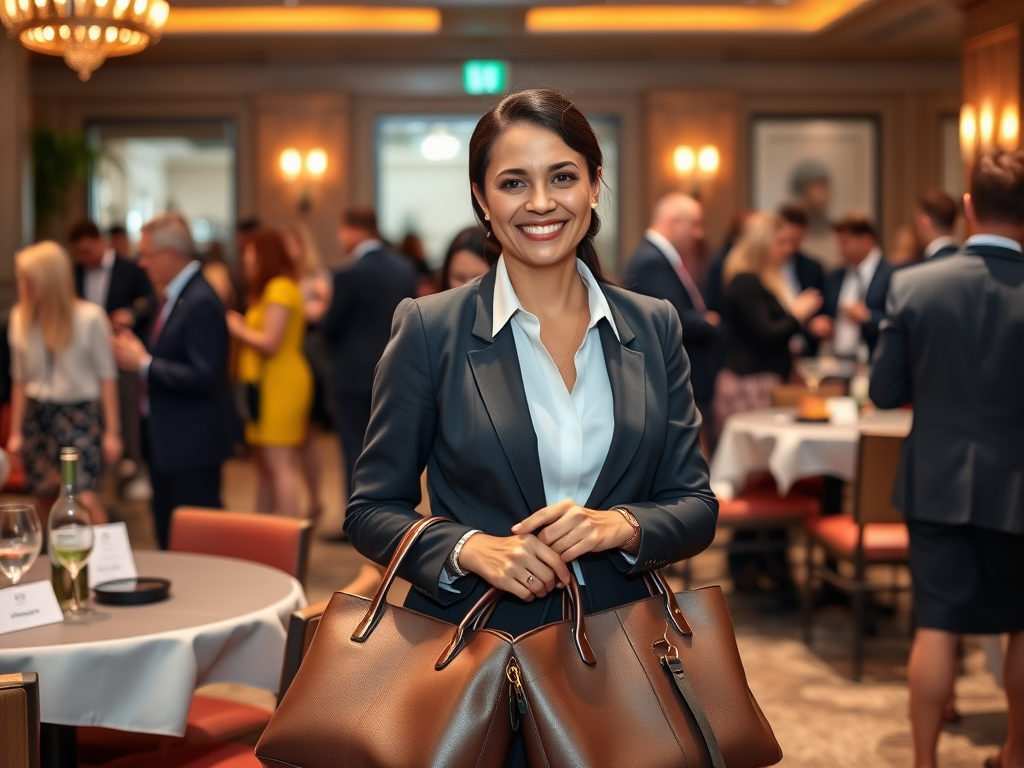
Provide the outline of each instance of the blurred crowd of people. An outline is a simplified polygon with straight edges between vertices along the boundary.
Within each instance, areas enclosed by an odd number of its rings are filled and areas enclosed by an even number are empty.
[[[28,490],[46,510],[57,491],[58,447],[76,444],[82,457],[81,495],[100,521],[106,518],[97,492],[104,465],[116,472],[127,495],[151,496],[157,539],[166,547],[171,511],[179,505],[220,506],[221,464],[243,444],[257,467],[255,510],[317,519],[323,508],[318,433],[335,430],[343,452],[345,493],[369,420],[374,369],[388,341],[394,310],[403,299],[461,287],[487,272],[499,254],[483,227],[470,227],[456,234],[437,273],[428,269],[420,240],[410,234],[395,248],[382,239],[373,209],[359,206],[341,213],[337,235],[345,266],[328,271],[310,229],[300,221],[275,230],[248,219],[237,227],[238,263],[229,266],[220,243],[210,244],[200,259],[185,219],[175,212],[148,221],[134,250],[122,226],[102,233],[92,221],[79,221],[68,233],[68,251],[55,242],[42,242],[16,256],[19,301],[10,318],[11,426],[7,451],[22,458]],[[810,220],[798,201],[771,212],[743,212],[724,246],[708,260],[701,202],[674,192],[659,199],[643,240],[626,262],[621,282],[629,289],[668,300],[681,316],[695,399],[704,419],[709,448],[730,413],[769,406],[772,388],[793,378],[793,358],[825,351],[850,359],[869,355],[876,341],[893,264],[883,255],[876,225],[864,214],[851,213],[832,225],[843,267],[830,272],[803,247]],[[956,202],[938,190],[920,198],[916,226],[920,260],[955,252]]]

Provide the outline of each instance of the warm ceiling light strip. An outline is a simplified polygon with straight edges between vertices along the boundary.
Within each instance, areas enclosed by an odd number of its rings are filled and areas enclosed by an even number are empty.
[[[534,8],[527,12],[526,29],[534,33],[659,32],[779,33],[806,34],[818,32],[870,0],[794,0],[786,6],[764,7],[737,6],[726,8],[721,7],[664,5],[573,6]]]
[[[400,8],[353,6],[323,6],[275,7],[258,6],[254,7],[191,8],[175,7],[163,31],[164,35],[205,35],[308,33],[312,34],[357,33],[432,34],[441,29],[441,14],[436,8]]]

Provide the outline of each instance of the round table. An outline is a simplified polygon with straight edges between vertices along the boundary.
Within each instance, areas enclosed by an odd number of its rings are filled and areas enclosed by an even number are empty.
[[[741,491],[750,473],[769,471],[775,480],[780,493],[785,495],[796,481],[807,477],[832,476],[848,481],[855,479],[859,436],[863,432],[904,436],[910,433],[913,413],[909,410],[876,410],[852,424],[812,423],[796,421],[795,408],[770,408],[731,415],[726,421],[710,466],[711,489],[721,498],[729,499]]]
[[[126,607],[90,603],[95,613],[86,618],[0,635],[0,674],[35,670],[39,675],[42,722],[70,726],[102,726],[121,730],[183,736],[192,695],[197,686],[217,682],[236,683],[273,691],[278,688],[285,644],[285,622],[291,613],[307,604],[300,582],[276,569],[242,560],[183,553],[140,551],[134,553],[138,575],[164,577],[172,582],[170,599],[155,604]],[[50,561],[43,555],[26,575],[25,582],[50,578]]]

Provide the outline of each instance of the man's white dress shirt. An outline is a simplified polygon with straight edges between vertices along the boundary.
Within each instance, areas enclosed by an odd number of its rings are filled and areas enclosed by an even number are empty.
[[[875,246],[858,266],[848,266],[844,278],[838,299],[833,339],[833,354],[842,357],[855,358],[862,339],[862,325],[848,318],[843,313],[844,307],[864,302],[869,287],[882,258],[881,249]]]
[[[112,248],[108,248],[104,253],[102,260],[99,266],[93,269],[83,269],[83,298],[87,301],[105,308],[109,290],[112,268],[115,262],[116,254]]]

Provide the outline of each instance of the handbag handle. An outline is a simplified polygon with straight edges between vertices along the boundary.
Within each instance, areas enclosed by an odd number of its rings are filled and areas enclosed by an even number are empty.
[[[648,571],[644,573],[644,579],[652,596],[660,594],[664,598],[667,617],[681,636],[692,636],[692,631],[681,610],[675,595],[660,569],[655,571]]]
[[[439,523],[452,521],[439,517],[428,517],[417,521],[407,530],[397,547],[382,580],[375,593],[366,612],[351,636],[352,641],[361,643],[366,641],[381,619],[386,605],[386,596],[396,577],[399,567],[420,535],[430,527]]]
[[[478,630],[487,623],[505,592],[492,586],[474,605],[455,629],[452,638],[435,663],[435,669],[439,671],[447,666],[461,650],[465,641],[465,634],[468,629]],[[567,611],[571,614],[574,623],[572,633],[575,646],[582,660],[590,666],[596,665],[597,660],[586,633],[582,603],[579,586],[574,574],[570,574],[570,583],[563,592],[563,619],[568,618]]]

